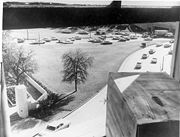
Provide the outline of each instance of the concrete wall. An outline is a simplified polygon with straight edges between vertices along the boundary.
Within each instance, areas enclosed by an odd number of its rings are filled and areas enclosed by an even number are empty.
[[[16,102],[17,112],[20,117],[24,118],[28,117],[28,106],[27,95],[27,91],[25,86],[23,85],[19,85],[15,87]]]
[[[107,112],[106,131],[106,136],[109,137],[135,137],[136,135],[136,128],[137,126],[135,118],[129,107],[118,88],[111,77],[110,75],[109,77],[108,85],[107,98]]]

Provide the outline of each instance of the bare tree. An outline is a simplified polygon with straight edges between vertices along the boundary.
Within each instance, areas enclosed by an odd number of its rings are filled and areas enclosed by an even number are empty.
[[[74,82],[75,86],[75,93],[77,90],[77,85],[83,83],[85,83],[86,79],[87,79],[88,73],[87,71],[88,67],[92,66],[93,61],[93,57],[90,57],[86,54],[88,53],[83,52],[79,49],[75,50],[77,51],[70,51],[66,53],[62,56],[62,61],[64,66],[64,70],[63,71],[64,75],[62,81],[71,83]]]
[[[8,46],[4,46],[5,50],[3,50],[3,61],[5,69],[6,80],[10,85],[15,84],[17,85],[24,82],[25,78],[25,73],[30,74],[34,73],[35,70],[37,70],[37,64],[33,58],[33,54],[34,55],[32,51],[25,51],[22,47]]]

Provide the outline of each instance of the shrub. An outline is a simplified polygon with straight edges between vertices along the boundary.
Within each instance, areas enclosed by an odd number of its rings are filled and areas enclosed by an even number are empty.
[[[70,96],[69,97],[65,97],[65,95],[63,94],[60,95],[52,92],[48,94],[47,98],[42,100],[38,102],[39,106],[38,108],[34,109],[29,111],[29,116],[34,117],[40,119],[46,118],[47,116],[51,116],[55,110],[57,108],[62,107],[66,105],[71,101],[72,101],[74,97]]]

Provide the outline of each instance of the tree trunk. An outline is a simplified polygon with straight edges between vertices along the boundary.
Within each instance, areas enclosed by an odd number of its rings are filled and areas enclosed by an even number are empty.
[[[77,75],[76,73],[75,84],[75,92],[77,92]]]
[[[75,68],[75,92],[77,92],[77,63],[76,61]]]

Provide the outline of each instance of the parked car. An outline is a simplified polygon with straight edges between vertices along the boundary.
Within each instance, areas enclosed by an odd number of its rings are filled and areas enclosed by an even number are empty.
[[[159,37],[155,34],[154,34],[149,37],[153,38],[157,38]]]
[[[173,33],[170,32],[164,35],[166,36],[164,37],[169,38],[173,38],[174,37]]]
[[[55,41],[58,40],[56,37],[51,37],[51,41]]]
[[[93,39],[89,42],[96,43],[101,43],[103,41],[100,39]]]
[[[106,36],[104,35],[100,36],[99,35],[99,39],[104,40],[106,39]]]
[[[120,37],[119,42],[126,42],[126,39],[122,37]]]
[[[135,35],[130,35],[130,39],[137,39],[137,36]]]
[[[62,119],[55,121],[48,124],[45,130],[46,131],[43,131],[34,135],[33,137],[40,137],[51,133],[56,132],[60,130],[62,130],[69,127],[70,126],[70,122],[66,120]]]
[[[127,41],[131,40],[130,39],[130,37],[128,36],[120,36],[123,38]]]
[[[168,48],[171,47],[171,44],[167,44],[169,43],[165,44],[164,43],[164,48]]]
[[[150,49],[149,52],[149,54],[151,54],[155,53],[155,50],[154,49]]]
[[[76,40],[75,37],[70,37],[72,38],[68,38],[69,40],[74,41]]]
[[[22,39],[18,38],[17,41],[19,43],[23,43],[24,41],[24,39]]]
[[[142,65],[141,66],[142,63],[141,62],[137,62],[134,69],[141,69]]]
[[[143,48],[147,47],[146,46],[146,43],[141,43],[140,47]]]
[[[42,40],[38,41],[38,40],[29,44],[36,45],[40,44],[38,45],[42,44],[45,44],[45,41]]]
[[[148,33],[147,32],[142,34],[142,38],[146,38],[149,37]]]
[[[157,62],[157,58],[152,58],[151,62],[152,64],[156,64]]]
[[[150,41],[154,40],[150,37],[146,37],[148,38],[144,38],[144,41]]]
[[[170,43],[174,43],[174,39],[172,39],[168,42]]]
[[[112,40],[119,40],[121,38],[118,36],[113,36]]]
[[[81,40],[81,37],[79,36],[75,36],[74,39],[77,40]]]
[[[171,50],[167,53],[170,55],[174,54],[173,53],[173,50]]]
[[[113,43],[111,42],[106,40],[102,42],[101,41],[101,45],[108,45]]]
[[[147,54],[143,54],[142,57],[142,59],[145,59],[149,56]]]
[[[52,41],[51,40],[47,38],[44,38],[43,41],[48,42]]]
[[[71,39],[67,39],[63,41],[60,40],[56,43],[68,44],[73,44],[73,41],[69,40]]]
[[[80,30],[78,33],[82,35],[88,35],[90,33],[84,30]]]
[[[155,47],[160,47],[164,44],[161,43],[159,43],[155,45],[157,46]]]

